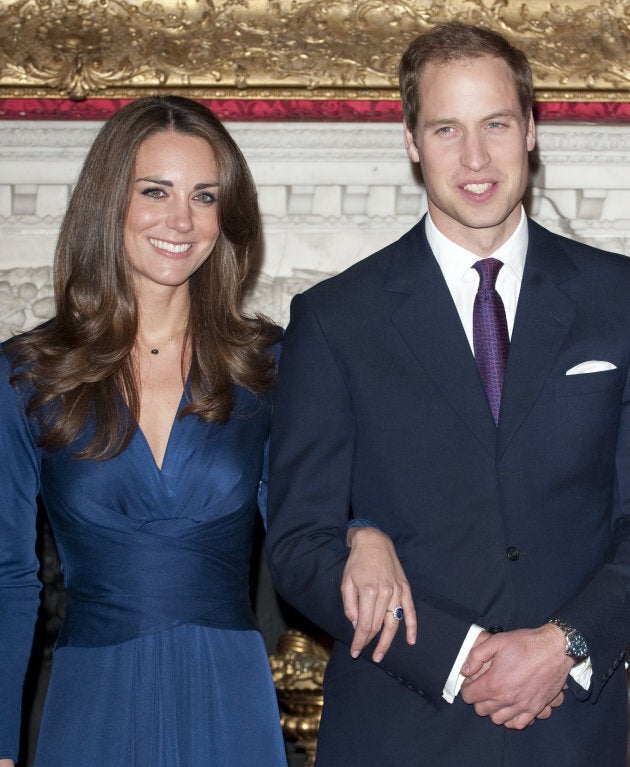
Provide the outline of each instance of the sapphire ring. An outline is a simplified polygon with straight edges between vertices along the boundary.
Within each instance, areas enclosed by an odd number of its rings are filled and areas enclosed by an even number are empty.
[[[395,619],[400,622],[402,619],[404,615],[404,613],[402,605],[398,604],[398,605],[394,607],[391,611],[392,614]]]

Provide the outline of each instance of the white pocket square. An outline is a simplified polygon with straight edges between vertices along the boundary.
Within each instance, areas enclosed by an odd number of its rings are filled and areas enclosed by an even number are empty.
[[[579,364],[566,371],[566,375],[571,375],[592,373],[616,369],[616,366],[610,362],[597,360],[589,360]]]

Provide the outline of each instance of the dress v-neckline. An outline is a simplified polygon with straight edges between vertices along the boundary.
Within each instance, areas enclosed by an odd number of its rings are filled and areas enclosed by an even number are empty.
[[[170,427],[161,464],[158,464],[154,453],[148,439],[139,422],[137,422],[137,431],[149,454],[153,465],[158,474],[162,475],[168,457],[171,450],[171,446],[173,439],[173,434],[176,428],[186,392],[187,381],[183,388],[181,396]]]

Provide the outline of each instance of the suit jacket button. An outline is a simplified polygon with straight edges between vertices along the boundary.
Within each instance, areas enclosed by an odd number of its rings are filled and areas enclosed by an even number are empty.
[[[520,555],[520,554],[519,550],[515,547],[509,547],[507,550],[507,556],[509,560],[514,561],[518,560]]]
[[[492,625],[487,629],[488,633],[493,634],[500,633],[504,631],[503,627],[499,625]]]

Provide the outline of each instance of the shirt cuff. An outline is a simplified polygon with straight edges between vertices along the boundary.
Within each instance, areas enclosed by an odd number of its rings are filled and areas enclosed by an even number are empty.
[[[469,629],[454,663],[443,690],[442,696],[445,701],[449,703],[453,703],[460,690],[465,677],[459,672],[477,638],[484,629],[474,623]]]
[[[354,518],[349,520],[347,524],[347,528],[358,527],[372,527],[376,529],[377,525],[369,520],[362,518]]]
[[[347,531],[351,528],[358,527],[369,527],[379,529],[377,525],[369,520],[362,518],[354,518],[349,520],[347,524]],[[350,545],[346,537],[346,548],[350,549]]]
[[[587,690],[591,687],[592,673],[593,671],[590,656],[583,661],[573,667],[570,672],[570,676],[584,689]]]

